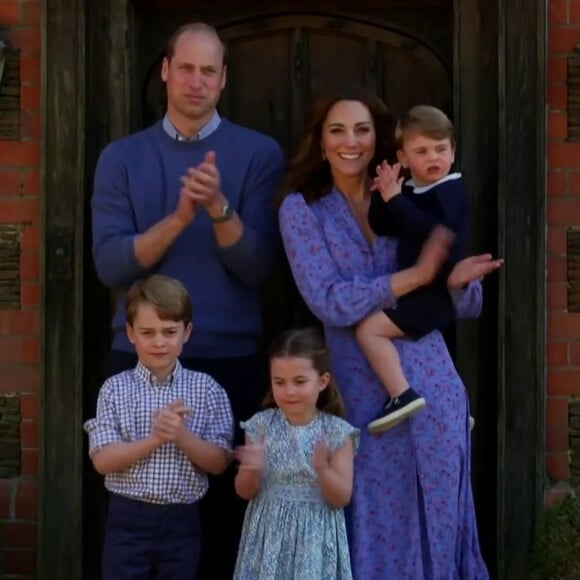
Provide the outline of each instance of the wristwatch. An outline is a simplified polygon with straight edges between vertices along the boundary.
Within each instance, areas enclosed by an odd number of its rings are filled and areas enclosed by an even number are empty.
[[[221,210],[220,214],[217,216],[209,216],[212,223],[220,223],[225,222],[229,220],[233,217],[234,211],[231,207],[228,201],[226,201]]]

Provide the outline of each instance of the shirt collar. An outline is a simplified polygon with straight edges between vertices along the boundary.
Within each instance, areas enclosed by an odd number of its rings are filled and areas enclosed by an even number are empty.
[[[197,134],[190,138],[186,137],[179,132],[171,122],[166,112],[166,114],[163,119],[163,127],[166,133],[173,139],[180,141],[191,142],[201,140],[206,138],[218,129],[222,119],[216,110],[209,122],[199,130]]]
[[[139,380],[148,385],[163,387],[172,385],[175,380],[180,376],[183,367],[177,359],[173,370],[164,382],[159,382],[150,370],[148,369],[139,361],[134,370],[135,374]]]

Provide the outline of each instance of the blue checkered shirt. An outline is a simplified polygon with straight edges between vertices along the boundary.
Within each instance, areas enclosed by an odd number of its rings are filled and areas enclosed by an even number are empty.
[[[186,418],[187,429],[199,438],[231,451],[234,427],[231,408],[227,395],[214,379],[207,374],[186,370],[177,362],[175,369],[168,379],[161,384],[140,362],[134,369],[123,372],[108,379],[101,388],[98,399],[96,418],[87,421],[84,427],[89,436],[89,453],[91,457],[106,445],[118,442],[129,442],[144,439],[151,434],[153,417],[156,412],[179,398],[193,413]],[[151,503],[163,504],[196,502],[204,496],[208,488],[208,475],[192,463],[176,444],[165,443],[150,455],[122,472],[109,473],[105,477],[105,487],[112,493]]]

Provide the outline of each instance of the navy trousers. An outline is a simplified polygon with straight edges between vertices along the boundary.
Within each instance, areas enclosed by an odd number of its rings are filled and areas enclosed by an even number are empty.
[[[102,580],[190,580],[195,578],[199,563],[201,544],[201,527],[198,503],[158,505],[122,497],[111,493],[109,497],[102,561]]]

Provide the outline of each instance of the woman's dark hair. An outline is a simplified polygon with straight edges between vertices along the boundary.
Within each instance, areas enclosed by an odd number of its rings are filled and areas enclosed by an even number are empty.
[[[273,341],[269,353],[269,361],[276,358],[291,357],[304,358],[310,360],[314,369],[320,374],[329,373],[331,377],[329,383],[325,389],[320,392],[317,402],[317,408],[321,411],[344,418],[345,409],[343,400],[331,374],[330,355],[321,332],[315,328],[289,330],[281,334]],[[271,385],[263,403],[263,408],[273,408],[277,407],[273,397]]]
[[[342,93],[322,98],[315,103],[306,126],[304,137],[299,144],[296,152],[289,164],[287,176],[279,202],[287,195],[294,192],[301,192],[308,203],[312,203],[329,193],[332,188],[332,179],[329,163],[323,160],[321,152],[321,142],[324,123],[331,108],[340,101],[357,101],[364,105],[370,112],[373,122],[376,135],[376,144],[375,155],[369,164],[369,175],[373,176],[377,165],[384,160],[393,161],[396,148],[394,141],[394,121],[387,107],[381,99],[361,89],[352,89]]]

